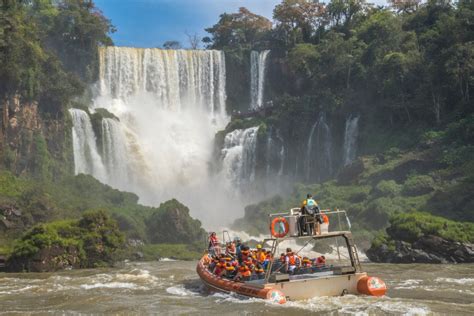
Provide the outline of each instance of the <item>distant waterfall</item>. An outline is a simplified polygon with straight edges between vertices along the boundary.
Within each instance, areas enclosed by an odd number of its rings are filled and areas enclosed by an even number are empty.
[[[356,158],[357,142],[359,127],[358,129],[359,116],[350,116],[346,119],[345,128],[344,140],[343,155],[343,165],[345,166],[349,164]]]
[[[175,197],[189,206],[194,214],[207,223],[228,220],[233,216],[222,213],[223,205],[231,204],[241,208],[237,201],[229,202],[226,192],[221,192],[222,201],[216,201],[209,207],[209,199],[225,186],[215,184],[221,179],[214,179],[208,169],[212,156],[215,133],[225,127],[229,120],[226,111],[226,99],[225,84],[226,80],[224,52],[215,50],[170,50],[117,47],[100,47],[99,52],[99,80],[91,109],[104,108],[115,115],[120,120],[104,119],[95,129],[101,130],[102,134],[99,140],[101,150],[99,155],[95,146],[95,157],[103,161],[102,168],[91,167],[91,159],[84,160],[79,150],[75,150],[76,170],[91,174],[109,185],[138,194],[142,203],[154,205]],[[94,147],[95,139],[91,129],[92,136],[83,142],[82,146]],[[74,120],[74,130],[79,128],[79,121]],[[233,212],[234,218],[242,214]]]
[[[251,51],[251,63],[251,81],[250,85],[251,89],[251,100],[250,109],[256,109],[261,108],[263,104],[264,90],[265,79],[266,61],[270,50],[265,50],[260,52],[255,51]]]
[[[89,116],[85,111],[77,109],[70,109],[69,111],[71,115],[73,124],[72,133],[75,170],[75,174],[85,173],[86,174],[93,174],[98,179],[102,181],[106,181],[106,172],[100,155],[97,149],[96,139]]]
[[[307,143],[306,156],[305,177],[307,181],[313,180],[320,181],[325,178],[326,178],[332,174],[333,163],[332,152],[332,136],[330,128],[326,121],[326,115],[322,113],[318,116],[318,120],[313,125],[310,131]]]
[[[252,127],[244,130],[240,129],[232,131],[225,136],[224,145],[222,150],[223,164],[223,171],[225,174],[226,178],[230,180],[232,184],[245,189],[245,184],[247,184],[255,179],[256,153],[258,127]]]

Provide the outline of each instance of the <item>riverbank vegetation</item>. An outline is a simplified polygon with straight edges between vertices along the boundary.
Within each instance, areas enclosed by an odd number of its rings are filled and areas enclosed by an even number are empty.
[[[359,159],[317,183],[306,177],[305,183],[295,185],[290,197],[276,197],[246,207],[244,217],[235,222],[234,227],[256,235],[268,231],[266,214],[285,210],[300,204],[306,193],[312,192],[323,207],[348,209],[356,235],[366,249],[370,246],[369,240],[379,231],[383,232],[388,226],[390,217],[421,211],[458,221],[474,222],[472,197],[474,173],[473,112],[474,32],[470,18],[474,11],[473,1],[443,1],[429,0],[424,3],[408,2],[402,7],[383,7],[371,5],[365,1],[332,1],[326,4],[306,1],[283,0],[273,11],[274,22],[271,28],[262,22],[263,16],[252,20],[252,13],[242,10],[235,14],[223,14],[215,25],[207,30],[211,35],[207,40],[210,47],[232,52],[225,57],[244,67],[250,51],[271,50],[268,65],[265,99],[273,101],[271,115],[258,118],[258,125],[276,129],[284,140],[286,150],[304,153],[309,131],[320,113],[325,113],[334,121],[339,117],[346,118],[351,115],[360,117],[358,144]],[[244,109],[249,105],[234,100],[233,93],[240,96],[246,83],[228,76],[229,106]],[[238,120],[229,124],[227,131],[247,125]],[[249,30],[256,30],[251,37],[247,35]]]

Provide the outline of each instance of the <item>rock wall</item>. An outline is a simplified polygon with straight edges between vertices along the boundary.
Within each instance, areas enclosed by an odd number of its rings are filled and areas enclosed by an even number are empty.
[[[63,174],[72,173],[73,160],[71,148],[71,137],[68,119],[63,113],[49,114],[43,114],[35,101],[24,101],[18,95],[4,99],[0,104],[1,117],[0,140],[0,164],[17,175],[28,174],[40,177],[57,178]]]

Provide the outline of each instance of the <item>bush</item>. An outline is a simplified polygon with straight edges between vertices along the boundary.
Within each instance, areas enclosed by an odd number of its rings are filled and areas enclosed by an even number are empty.
[[[50,260],[54,261],[58,256],[67,255],[71,248],[76,249],[80,267],[93,267],[111,265],[114,261],[116,251],[124,246],[124,236],[118,229],[116,222],[103,210],[85,212],[81,220],[58,221],[35,226],[24,234],[22,238],[16,241],[9,261],[14,262],[22,262],[27,267],[29,262],[36,259],[41,250],[53,248],[53,247],[61,249],[63,253],[59,255],[57,253],[51,254],[53,257],[40,258],[43,260]]]
[[[429,193],[434,190],[434,181],[430,176],[426,175],[416,175],[408,178],[405,182],[403,186],[403,192],[405,195],[412,196],[421,195]]]
[[[397,184],[394,180],[381,180],[376,186],[373,191],[374,195],[380,197],[393,197],[399,194],[401,190],[401,186]]]
[[[370,227],[376,229],[384,228],[388,225],[390,216],[396,212],[402,211],[401,207],[393,203],[393,202],[390,198],[382,197],[374,200],[369,203],[365,211],[361,213],[362,218],[364,223]]]
[[[403,240],[409,242],[414,242],[424,235],[435,235],[451,241],[468,242],[474,242],[474,223],[466,222],[455,222],[442,217],[434,216],[428,213],[418,212],[411,212],[413,213],[396,214],[390,217],[390,226],[387,230],[387,234],[394,239]]]

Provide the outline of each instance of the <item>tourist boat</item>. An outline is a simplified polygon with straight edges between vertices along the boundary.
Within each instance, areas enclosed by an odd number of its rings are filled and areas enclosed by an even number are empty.
[[[315,235],[301,235],[298,229],[299,208],[294,208],[288,213],[271,214],[271,237],[262,241],[269,246],[272,252],[274,260],[269,262],[264,278],[244,282],[236,281],[214,275],[208,268],[209,257],[206,253],[197,264],[197,272],[203,283],[213,290],[245,296],[266,299],[282,304],[289,300],[302,300],[324,296],[339,296],[347,294],[358,294],[378,296],[384,295],[387,289],[385,283],[377,277],[369,276],[362,270],[357,250],[350,229],[350,222],[345,211],[339,210],[332,211],[326,210],[322,211],[329,219],[339,221],[339,229],[332,231],[329,227],[329,222],[322,225],[319,233]],[[336,241],[337,247],[337,253],[340,260],[345,252],[348,260],[345,265],[326,265],[324,269],[314,269],[291,275],[282,271],[281,266],[277,268],[279,246],[289,240],[306,246],[311,243]],[[345,217],[348,229],[342,229],[342,224]]]

